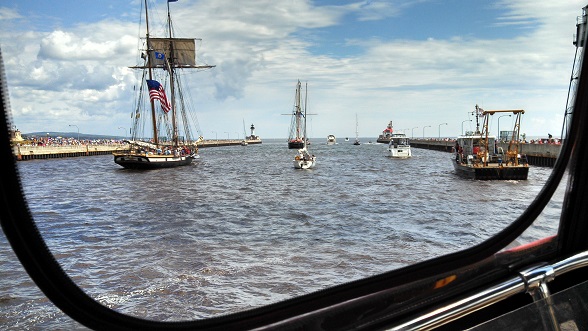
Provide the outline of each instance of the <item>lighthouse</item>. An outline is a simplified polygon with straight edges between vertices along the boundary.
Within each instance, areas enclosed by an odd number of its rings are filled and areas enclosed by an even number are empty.
[[[255,129],[254,124],[251,124],[250,128],[251,132],[250,138],[249,136],[248,139],[250,140],[257,140],[260,138],[255,135]]]

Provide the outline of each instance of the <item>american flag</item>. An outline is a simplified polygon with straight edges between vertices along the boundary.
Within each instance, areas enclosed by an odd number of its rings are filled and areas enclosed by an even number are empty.
[[[163,111],[167,113],[171,110],[171,105],[167,98],[164,90],[162,85],[157,81],[153,80],[147,80],[147,86],[148,84],[150,98],[152,101],[157,100],[159,100]]]

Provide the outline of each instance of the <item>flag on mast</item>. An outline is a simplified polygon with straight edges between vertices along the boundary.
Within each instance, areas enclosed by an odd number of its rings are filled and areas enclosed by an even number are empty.
[[[152,101],[159,100],[163,111],[168,114],[171,108],[171,104],[167,98],[164,90],[162,85],[158,81],[152,80],[146,80],[148,86],[150,98]]]

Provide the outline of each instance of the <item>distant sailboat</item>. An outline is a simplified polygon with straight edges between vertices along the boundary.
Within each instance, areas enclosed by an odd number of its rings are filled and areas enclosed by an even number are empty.
[[[152,169],[165,168],[189,165],[198,157],[198,143],[202,141],[202,136],[195,140],[191,138],[192,126],[189,120],[195,115],[189,115],[185,106],[185,99],[181,87],[186,83],[181,80],[180,72],[186,69],[199,69],[215,67],[208,65],[196,65],[195,38],[175,38],[172,34],[172,24],[168,6],[167,25],[169,29],[167,37],[161,38],[150,37],[147,0],[145,0],[146,36],[145,51],[141,54],[142,64],[131,68],[142,70],[138,93],[137,105],[133,112],[132,137],[128,142],[130,146],[128,150],[114,153],[114,162],[124,168],[137,169]],[[165,89],[169,91],[169,100],[166,94]]]
[[[357,113],[356,115],[356,136],[355,140],[353,144],[355,145],[359,145],[361,144],[358,137],[358,124]]]
[[[316,159],[315,155],[311,155],[308,150],[307,145],[308,145],[306,137],[307,137],[307,127],[306,122],[307,116],[306,112],[307,106],[307,85],[306,83],[305,97],[304,112],[303,116],[304,122],[303,132],[304,136],[302,148],[300,148],[294,158],[293,164],[296,169],[309,169],[315,167]],[[298,95],[300,95],[300,82],[298,82]]]
[[[246,129],[244,120],[243,118],[243,123],[244,137],[240,144],[243,146],[247,146],[248,144],[246,137]]]

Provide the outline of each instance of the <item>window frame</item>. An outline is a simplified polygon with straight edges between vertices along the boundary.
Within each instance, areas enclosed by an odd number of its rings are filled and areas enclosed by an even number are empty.
[[[498,253],[511,243],[530,226],[550,200],[568,169],[569,178],[557,237],[542,241],[525,250],[526,256],[519,253],[507,257],[518,257],[512,262],[520,268],[534,263],[564,258],[588,249],[588,224],[585,220],[588,213],[588,205],[584,197],[588,197],[588,172],[582,172],[588,165],[588,71],[581,71],[575,99],[574,111],[567,136],[549,179],[537,197],[521,215],[503,230],[479,244],[470,248],[367,278],[343,284],[262,307],[225,316],[193,321],[167,322],[147,320],[123,314],[106,307],[90,297],[69,278],[49,250],[36,226],[21,186],[15,158],[10,145],[10,128],[8,92],[2,54],[0,49],[0,73],[2,113],[0,135],[0,158],[4,171],[0,186],[0,221],[5,235],[24,268],[43,293],[60,309],[81,324],[94,329],[146,329],[171,330],[198,329],[216,330],[266,328],[320,328],[331,329],[383,326],[416,314],[439,303],[505,278],[513,273],[496,257],[505,258]],[[436,286],[451,275],[459,279],[449,285]],[[582,64],[586,62],[587,54],[583,54]]]

